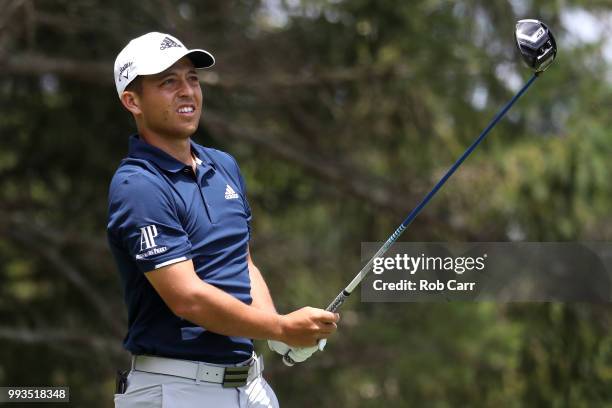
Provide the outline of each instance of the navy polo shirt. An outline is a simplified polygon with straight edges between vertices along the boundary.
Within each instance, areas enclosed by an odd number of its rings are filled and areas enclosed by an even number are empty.
[[[180,261],[192,259],[196,273],[202,280],[223,290],[246,304],[251,303],[247,253],[250,230],[251,212],[246,198],[245,185],[235,159],[226,153],[190,142],[197,164],[197,171],[142,140],[136,135],[129,139],[129,157],[122,161],[111,182],[109,194],[109,216],[107,230],[110,247],[118,266],[128,312],[128,332],[124,340],[124,347],[134,354],[144,354],[216,363],[236,363],[250,358],[254,347],[250,338],[224,336],[207,330],[173,314],[146,278],[145,273]]]

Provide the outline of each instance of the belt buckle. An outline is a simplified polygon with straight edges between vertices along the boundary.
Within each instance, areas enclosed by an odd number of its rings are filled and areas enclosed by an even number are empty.
[[[222,385],[225,388],[233,388],[240,387],[246,385],[248,377],[250,366],[241,366],[239,367],[227,367],[224,369],[224,373]]]

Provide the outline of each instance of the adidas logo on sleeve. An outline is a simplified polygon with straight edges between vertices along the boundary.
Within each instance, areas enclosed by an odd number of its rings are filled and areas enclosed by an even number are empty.
[[[238,197],[238,195],[232,188],[228,183],[226,186],[225,195],[225,199],[228,200],[233,199],[237,199]]]

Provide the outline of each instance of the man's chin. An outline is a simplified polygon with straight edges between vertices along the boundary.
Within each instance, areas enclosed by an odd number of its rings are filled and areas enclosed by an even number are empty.
[[[189,138],[196,132],[198,128],[198,124],[193,124],[195,125],[188,126],[184,126],[178,127],[172,131],[173,138],[174,137],[178,139],[185,139]]]
[[[186,135],[188,135],[185,137],[189,137],[194,134],[197,130],[199,126],[199,118],[198,120],[194,120],[189,122],[190,123],[185,123],[180,126],[179,125],[180,129],[181,130],[177,129],[178,132],[179,130],[181,134]]]

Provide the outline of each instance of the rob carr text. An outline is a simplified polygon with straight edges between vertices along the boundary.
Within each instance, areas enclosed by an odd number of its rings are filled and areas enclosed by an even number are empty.
[[[474,291],[477,282],[463,282],[452,279],[447,281],[435,280],[437,281],[430,281],[423,279],[421,279],[417,282],[405,279],[393,282],[385,282],[382,280],[378,279],[373,282],[373,290],[380,291],[435,291],[437,292],[446,290],[453,291]]]

